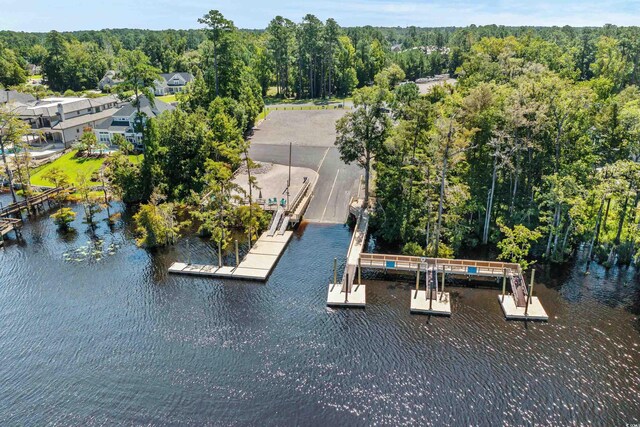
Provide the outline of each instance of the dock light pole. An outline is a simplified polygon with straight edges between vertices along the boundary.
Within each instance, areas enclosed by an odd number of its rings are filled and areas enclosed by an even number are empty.
[[[188,256],[188,265],[191,265],[191,254],[190,250],[189,239],[186,239],[186,243]]]
[[[506,272],[506,268],[503,268],[503,281],[502,294],[502,298],[501,302],[505,302],[504,301],[506,290],[506,278],[507,280]]]
[[[334,258],[334,264],[333,273],[334,271],[333,279],[333,283],[334,285],[337,284],[337,258]]]
[[[359,257],[358,262],[358,285],[361,285],[361,261]]]
[[[238,267],[239,263],[239,254],[238,241],[236,238],[235,243],[235,249],[236,263],[236,267]]]
[[[419,289],[420,273],[420,264],[417,265],[416,278],[416,296]]]
[[[222,266],[222,259],[221,246],[221,242],[219,242],[218,245],[218,263],[220,269]]]

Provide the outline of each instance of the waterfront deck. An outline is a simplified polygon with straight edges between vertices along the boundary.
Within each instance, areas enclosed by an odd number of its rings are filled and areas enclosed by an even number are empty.
[[[173,263],[169,269],[170,273],[218,278],[266,281],[277,263],[293,234],[293,231],[284,231],[283,233],[269,236],[267,232],[263,233],[244,258],[235,266],[224,266],[186,263],[178,262]]]

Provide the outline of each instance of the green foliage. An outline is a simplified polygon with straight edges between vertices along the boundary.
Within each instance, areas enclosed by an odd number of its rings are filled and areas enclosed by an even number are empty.
[[[51,217],[54,221],[60,230],[65,231],[69,230],[69,224],[74,221],[76,217],[76,214],[71,208],[63,207],[56,211],[53,215],[52,213]]]
[[[425,250],[417,243],[413,242],[409,242],[404,245],[402,249],[402,255],[417,256],[424,256],[425,254]]]
[[[167,246],[174,243],[179,236],[180,226],[175,216],[175,206],[171,203],[160,203],[159,197],[152,196],[150,203],[141,205],[139,211],[135,214],[134,219],[136,226],[136,232],[139,236],[136,240],[138,246],[149,248],[153,248]]]
[[[400,82],[404,81],[405,77],[405,72],[396,64],[392,64],[386,67],[375,76],[374,79],[376,85],[387,90],[391,90],[395,88]]]
[[[344,115],[337,123],[336,128],[337,135],[335,144],[339,151],[343,161],[347,163],[357,162],[365,171],[365,204],[368,203],[369,193],[369,181],[372,162],[384,149],[384,143],[391,123],[389,117],[385,114],[384,107],[388,94],[385,89],[374,86],[360,89],[355,92],[353,99],[355,110]]]
[[[77,145],[79,155],[80,154],[89,155],[93,154],[91,153],[98,148],[98,141],[96,135],[90,130],[85,130],[82,135]]]
[[[0,39],[0,86],[8,87],[25,83],[27,79],[24,67],[26,65],[24,60],[20,57],[11,49],[9,49]]]
[[[106,71],[108,65],[105,52],[94,42],[81,42],[74,38],[68,39],[56,31],[52,31],[47,35],[46,42],[47,55],[42,60],[43,73],[50,88],[57,91],[64,91],[69,89],[75,91],[94,89]]]
[[[497,245],[500,252],[499,259],[520,264],[523,270],[526,270],[536,262],[527,260],[531,248],[531,244],[543,236],[538,230],[531,230],[522,225],[516,225],[512,228],[510,228],[499,221],[498,224],[505,237],[499,241]]]

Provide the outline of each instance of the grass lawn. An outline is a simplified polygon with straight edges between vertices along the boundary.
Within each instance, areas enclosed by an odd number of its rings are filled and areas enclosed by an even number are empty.
[[[158,99],[164,102],[169,103],[177,102],[176,95],[174,94],[170,94],[172,95],[167,95],[155,97]]]
[[[106,159],[106,157],[98,158],[75,158],[77,151],[74,150],[64,155],[52,162],[38,169],[31,177],[31,184],[41,186],[49,186],[53,185],[46,178],[50,170],[57,167],[68,175],[72,184],[75,184],[79,173],[85,173],[90,176],[94,173],[98,171]],[[129,155],[129,159],[135,164],[141,163],[142,156]],[[92,180],[90,185],[100,185],[101,183]]]

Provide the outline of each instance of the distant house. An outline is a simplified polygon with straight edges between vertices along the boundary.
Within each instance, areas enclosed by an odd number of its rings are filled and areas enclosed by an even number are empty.
[[[108,145],[112,144],[114,135],[119,134],[123,136],[138,149],[142,149],[142,134],[135,131],[135,124],[137,109],[132,103],[127,103],[116,111],[111,117],[99,123],[95,126],[94,131],[99,141]],[[140,112],[145,118],[156,117],[166,111],[174,110],[176,108],[169,104],[156,99],[153,106],[146,97],[140,97]]]
[[[182,72],[178,72],[176,73],[172,73],[160,74],[160,78],[155,83],[154,92],[156,96],[160,96],[174,94],[183,91],[187,83],[191,82],[194,78],[193,74]]]
[[[96,98],[62,97],[53,97],[36,100],[32,96],[24,94],[9,95],[9,101],[17,116],[27,123],[35,133],[41,135],[47,143],[63,143],[67,148],[74,142],[78,140],[85,128],[93,128],[97,123],[111,116],[117,111],[118,99],[114,96],[107,96]],[[2,95],[0,91],[0,100],[2,100]]]
[[[123,82],[123,80],[116,77],[117,73],[113,70],[108,70],[98,84],[98,89],[101,91],[106,91]]]

